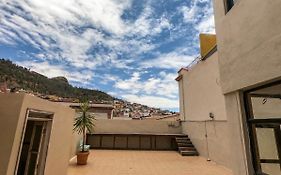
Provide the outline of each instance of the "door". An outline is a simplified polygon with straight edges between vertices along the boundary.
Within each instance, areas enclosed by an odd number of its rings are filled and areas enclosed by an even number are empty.
[[[39,159],[41,151],[42,143],[44,137],[46,132],[46,123],[48,122],[39,121],[35,121],[37,122],[34,122],[29,149],[28,152],[27,161],[25,167],[25,171],[24,175],[37,175],[38,173]]]
[[[19,151],[20,157],[17,168],[16,174],[19,175],[43,175],[44,173],[45,163],[47,155],[48,146],[50,135],[51,124],[51,120],[45,120],[39,119],[31,118],[27,120],[26,129],[25,127],[20,153]]]
[[[281,125],[277,123],[263,123],[257,122],[252,125],[254,128],[254,135],[256,139],[255,141],[257,154],[256,156],[257,158],[257,162],[261,172],[260,174],[280,175],[281,173],[280,169],[281,167],[281,142],[280,144],[281,136],[281,131],[280,127]]]
[[[248,130],[251,147],[250,147],[252,155],[252,160],[256,175],[281,175],[281,83],[275,83],[261,87],[245,92],[244,96],[247,119]]]

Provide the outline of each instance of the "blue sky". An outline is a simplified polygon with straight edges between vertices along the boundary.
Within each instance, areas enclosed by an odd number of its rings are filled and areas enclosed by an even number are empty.
[[[46,1],[38,0],[0,0],[0,57],[10,59],[18,64],[29,68],[49,77],[64,76],[75,86],[102,90],[114,96],[130,101],[167,109],[178,110],[178,86],[175,80],[179,68],[186,66],[199,54],[198,33],[214,33],[214,24],[211,0],[79,0],[50,0]]]

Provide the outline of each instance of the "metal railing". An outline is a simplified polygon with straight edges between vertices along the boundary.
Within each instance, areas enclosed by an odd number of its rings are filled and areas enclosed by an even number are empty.
[[[197,56],[188,66],[185,67],[190,70],[191,68],[192,70],[192,67],[198,64],[201,60],[201,56]]]

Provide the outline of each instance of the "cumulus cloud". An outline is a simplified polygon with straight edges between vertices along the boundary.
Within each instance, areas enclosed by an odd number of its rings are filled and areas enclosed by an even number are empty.
[[[155,58],[153,58],[150,60],[140,63],[141,67],[145,68],[149,68],[154,67],[159,68],[172,69],[176,70],[180,68],[188,65],[195,57],[193,54],[192,56],[176,53],[177,52],[173,52],[166,54],[162,54]]]
[[[177,99],[169,99],[161,97],[145,95],[140,95],[140,96],[132,94],[125,94],[127,95],[122,95],[123,98],[129,101],[142,104],[145,104],[152,107],[165,108],[178,108],[179,103]]]
[[[122,52],[127,53],[141,53],[146,52],[154,48],[153,44],[145,39],[140,39],[140,37],[144,37],[148,35],[154,35],[159,33],[165,28],[169,27],[169,22],[166,18],[155,19],[151,18],[152,11],[149,5],[143,11],[143,12],[137,20],[133,22],[126,22],[121,17],[125,9],[130,8],[132,2],[128,0],[121,0],[115,1],[111,0],[95,1],[88,0],[78,1],[70,0],[56,1],[58,0],[42,1],[33,0],[27,1],[19,1],[15,0],[7,1],[3,0],[0,6],[0,16],[1,20],[0,27],[0,42],[13,45],[18,42],[32,45],[39,53],[45,55],[37,58],[52,60],[63,60],[74,66],[79,67],[87,66],[88,68],[92,68],[96,66],[113,62],[120,66],[125,67],[127,63],[121,60],[117,61],[114,53]],[[109,48],[113,53],[103,50],[104,47]],[[95,53],[90,52],[95,48],[99,51]]]
[[[197,55],[198,45],[195,41],[199,32],[214,32],[213,12],[210,0],[192,0],[188,5],[183,1],[182,5],[173,7],[163,0],[160,5],[158,1],[143,0],[139,9],[133,9],[135,1],[131,0],[50,0],[46,1],[34,0],[23,1],[17,0],[0,0],[0,45],[9,45],[19,51],[21,60],[17,59],[17,63],[49,77],[64,76],[72,82],[85,83],[90,87],[92,79],[96,78],[101,81],[95,81],[99,87],[111,86],[110,93],[132,101],[159,107],[178,107],[178,95],[177,84],[174,80],[178,69],[189,64]],[[123,18],[128,10],[133,15],[132,19]],[[30,48],[25,50],[21,48]]]
[[[47,62],[38,62],[25,61],[21,62],[17,62],[17,64],[28,68],[32,71],[34,71],[46,76],[49,78],[57,77],[58,76],[62,76],[66,77],[69,81],[78,83],[87,84],[88,81],[93,78],[93,72],[87,70],[77,71],[69,70],[65,70],[65,67],[64,67],[60,65],[52,65]]]
[[[189,23],[191,23],[194,27],[199,33],[215,33],[215,28],[213,11],[212,2],[207,0],[195,0],[190,2],[189,6],[184,6],[180,8],[181,13],[182,11],[184,22]]]
[[[114,86],[119,89],[124,91],[125,92],[133,94],[140,94],[155,95],[164,97],[169,98],[177,98],[178,89],[178,85],[176,84],[174,80],[177,74],[173,73],[166,73],[165,71],[161,71],[157,76],[148,78],[149,79],[141,79],[142,72],[134,72],[130,78],[128,79],[121,79],[117,80]]]

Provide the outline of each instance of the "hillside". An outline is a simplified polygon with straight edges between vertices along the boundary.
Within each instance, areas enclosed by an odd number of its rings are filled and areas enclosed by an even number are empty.
[[[39,93],[45,95],[54,95],[60,97],[77,100],[81,101],[85,99],[91,100],[96,103],[111,103],[114,98],[106,93],[98,90],[93,90],[82,88],[74,87],[68,83],[68,81],[65,77],[61,77],[49,78],[36,72],[30,70],[12,63],[10,60],[0,59],[0,83],[6,81],[9,88],[13,88],[22,89]]]

